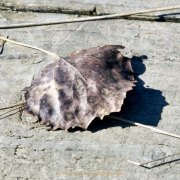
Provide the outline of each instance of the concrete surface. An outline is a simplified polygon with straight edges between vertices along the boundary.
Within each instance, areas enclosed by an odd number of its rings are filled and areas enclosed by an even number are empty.
[[[141,167],[128,163],[127,160],[142,162],[160,158],[180,152],[180,143],[179,139],[157,134],[146,129],[129,125],[116,120],[107,118],[103,121],[94,121],[87,131],[76,130],[68,133],[63,131],[48,131],[40,125],[32,123],[35,119],[24,114],[16,113],[15,115],[0,119],[0,179],[14,180],[15,179],[51,179],[55,180],[70,179],[129,179],[148,179],[152,180],[159,179],[177,180],[180,179],[180,163],[178,155],[164,160],[164,164],[150,169]],[[50,51],[55,52],[61,56],[65,56],[70,52],[84,48],[107,44],[121,44],[127,48],[122,52],[129,57],[132,57],[133,67],[137,75],[137,87],[131,92],[129,92],[122,111],[118,116],[125,117],[130,120],[141,123],[156,126],[161,129],[173,133],[180,134],[180,124],[179,120],[180,110],[180,81],[179,77],[180,67],[180,40],[179,36],[180,32],[180,27],[179,23],[167,22],[157,22],[116,19],[116,20],[99,21],[26,28],[0,30],[0,36],[7,36],[11,39],[40,47]],[[8,43],[5,43],[4,50],[0,57],[0,108],[20,101],[23,88],[29,85],[34,75],[42,68],[52,60],[52,58],[37,51]],[[17,12],[0,10],[0,24],[6,24],[28,22],[37,22],[47,20],[53,20],[69,18],[73,18],[77,15],[27,12]],[[162,163],[162,161],[148,165],[151,167]],[[145,8],[151,5],[143,0]],[[100,4],[104,7],[109,7],[108,3]],[[113,2],[115,7],[121,1]],[[91,4],[101,2],[94,0]],[[170,1],[177,4],[178,0]],[[164,6],[168,1],[164,4],[160,1]],[[152,3],[152,7],[156,6]],[[156,5],[160,6],[158,2]]]

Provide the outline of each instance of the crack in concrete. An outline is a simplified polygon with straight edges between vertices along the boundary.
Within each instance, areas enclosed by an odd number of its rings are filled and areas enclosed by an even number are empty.
[[[20,145],[17,145],[14,149],[14,155],[16,156],[18,152],[18,150],[20,147]]]
[[[4,10],[5,11],[10,10],[8,11],[23,12],[30,12],[47,13],[58,13],[67,14],[84,15],[90,15],[92,16],[97,15],[96,8],[95,4],[94,7],[88,10],[81,8],[83,9],[76,9],[64,7],[56,6],[49,7],[45,6],[34,6],[16,5],[11,4],[9,5],[2,3],[0,3],[0,10]]]

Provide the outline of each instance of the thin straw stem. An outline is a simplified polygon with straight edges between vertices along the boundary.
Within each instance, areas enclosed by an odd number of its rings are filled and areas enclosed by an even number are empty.
[[[81,75],[80,76],[83,80],[86,85],[88,84],[86,80],[76,68],[68,62],[66,61],[62,58],[56,54],[49,51],[47,51],[43,49],[37,47],[22,43],[8,39],[1,36],[0,35],[0,39],[1,39],[8,42],[22,46],[37,50],[45,53],[53,57],[58,60],[59,59],[63,60],[64,62],[73,68],[73,70],[75,70],[77,74]]]
[[[0,114],[0,118],[1,117],[9,113],[18,109],[22,108],[24,106],[18,106],[10,110],[5,112],[5,113]]]
[[[54,25],[59,24],[69,23],[82,22],[89,21],[104,20],[117,18],[121,17],[125,17],[137,14],[141,14],[153,12],[160,11],[164,11],[171,10],[180,9],[180,5],[176,5],[178,6],[164,7],[158,8],[145,10],[133,12],[123,13],[118,13],[109,15],[97,16],[93,17],[81,18],[70,19],[58,21],[53,22],[49,22],[31,23],[16,24],[8,25],[2,25],[1,24],[0,29],[17,28],[29,27],[38,26]]]
[[[19,106],[21,107],[22,106],[26,103],[25,102],[22,102],[12,105],[6,107],[0,108],[0,110],[4,110],[12,108]]]
[[[60,57],[56,54],[45,50],[34,46],[29,45],[15,41],[8,39],[4,37],[0,36],[0,40],[1,39],[8,42],[22,46],[37,50],[45,53],[49,55],[55,57],[53,58],[59,59]]]
[[[172,134],[174,133],[169,133],[165,131],[161,130],[157,128],[151,127],[153,126],[144,125],[140,123],[138,123],[124,119],[119,117],[111,116],[110,115],[111,118],[116,119],[121,121],[126,122],[130,124],[131,124],[142,127],[148,129],[149,129],[154,132],[166,135],[180,139],[180,135]]]
[[[18,109],[18,110],[12,113],[2,117],[0,117],[0,120],[6,118],[15,114],[21,111],[23,109]]]

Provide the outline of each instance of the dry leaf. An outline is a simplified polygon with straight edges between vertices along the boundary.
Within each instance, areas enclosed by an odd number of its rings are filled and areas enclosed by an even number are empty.
[[[46,66],[33,80],[30,87],[25,88],[26,92],[25,95],[26,103],[25,107],[26,111],[36,116],[38,116],[42,123],[51,126],[53,130],[61,128],[65,130],[77,126],[86,129],[95,117],[102,118],[112,112],[120,111],[127,91],[131,90],[134,85],[134,78],[130,60],[122,55],[119,50],[120,49],[125,48],[119,45],[105,45],[105,46],[93,48],[72,53],[71,55],[63,59],[62,58],[57,61]]]

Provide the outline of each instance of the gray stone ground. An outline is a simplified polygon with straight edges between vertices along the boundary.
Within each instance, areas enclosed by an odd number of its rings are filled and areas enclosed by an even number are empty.
[[[15,115],[6,118],[0,119],[0,179],[14,180],[15,179],[51,179],[56,180],[69,179],[129,179],[148,179],[152,180],[157,179],[164,179],[173,180],[180,179],[180,165],[179,156],[170,157],[162,161],[148,165],[150,169],[141,167],[128,163],[127,160],[143,162],[160,158],[173,154],[180,153],[180,143],[179,139],[155,133],[143,128],[137,127],[107,118],[103,121],[94,121],[86,132],[78,129],[74,132],[54,131],[48,131],[40,125],[32,123],[35,119],[25,114],[16,113]],[[14,29],[0,29],[0,36],[9,36],[9,38],[55,52],[61,56],[65,56],[70,52],[84,48],[107,44],[121,44],[127,48],[122,52],[133,60],[133,67],[137,75],[137,87],[127,95],[122,111],[118,116],[125,117],[130,120],[154,126],[166,131],[179,134],[180,128],[179,116],[180,114],[180,81],[179,77],[180,73],[180,27],[179,23],[169,22],[158,22],[118,19],[112,20],[57,25]],[[24,87],[29,86],[34,75],[47,64],[51,62],[52,58],[37,51],[8,43],[6,43],[3,52],[0,56],[0,107],[6,106],[21,101],[22,91]],[[53,21],[61,19],[78,17],[76,15],[29,12],[19,12],[8,10],[0,10],[0,24],[7,24],[27,22]],[[91,5],[96,4],[108,12],[112,9],[112,12],[117,11],[117,6],[121,7],[120,1],[116,1],[100,3],[102,1],[95,1],[91,2],[87,0],[82,8],[91,9]],[[150,7],[151,5],[143,0],[140,4],[138,1],[134,4],[135,10]],[[159,1],[156,6],[152,2],[152,7],[170,5],[176,5],[178,1],[175,0],[168,4],[168,1]],[[132,10],[133,4],[128,4],[126,10]],[[76,6],[80,9],[82,5],[79,0],[75,2],[80,4]],[[9,3],[14,2],[10,0],[1,2]],[[71,2],[68,7],[75,7]],[[163,162],[164,165],[153,167]],[[142,60],[146,55],[148,59]],[[27,2],[22,0],[20,2]]]

